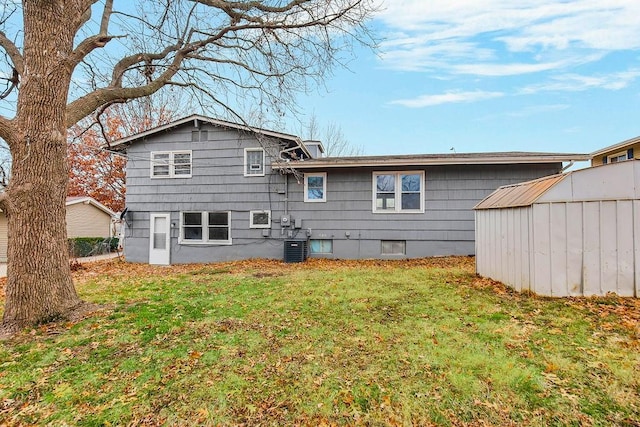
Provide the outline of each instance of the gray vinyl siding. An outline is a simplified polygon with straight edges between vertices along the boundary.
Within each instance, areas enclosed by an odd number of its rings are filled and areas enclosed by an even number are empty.
[[[125,253],[127,260],[134,262],[149,262],[149,219],[151,213],[169,213],[171,220],[171,263],[194,263],[253,258],[283,258],[283,239],[290,238],[333,239],[333,253],[313,256],[340,258],[409,258],[440,255],[468,255],[474,253],[474,205],[500,186],[525,181],[558,172],[561,167],[559,163],[531,165],[471,165],[388,168],[363,168],[312,170],[327,173],[326,203],[304,203],[302,170],[298,178],[271,170],[269,165],[280,149],[266,148],[265,177],[244,177],[244,148],[261,147],[252,135],[205,125],[209,140],[205,142],[191,142],[192,125],[186,124],[167,132],[160,132],[132,144],[127,151],[127,206],[130,212],[125,234]],[[425,171],[424,194],[425,213],[372,213],[372,173],[385,170],[392,171],[421,170]],[[231,211],[231,245],[188,245],[179,243],[181,211]],[[192,178],[150,178],[150,151],[192,151]],[[251,210],[271,210],[271,229],[251,229],[249,216]],[[406,240],[406,255],[381,255],[381,240]],[[281,228],[280,219],[285,212],[288,188],[288,211],[293,219],[302,220],[302,229]]]
[[[149,252],[149,218],[151,213],[171,213],[171,263],[209,262],[257,257],[268,258],[282,258],[283,248],[279,226],[273,221],[278,220],[284,211],[284,176],[277,172],[271,174],[269,154],[276,155],[279,148],[267,149],[266,176],[244,177],[244,148],[260,147],[258,141],[249,135],[210,126],[202,128],[208,130],[208,142],[191,142],[192,126],[186,125],[167,133],[156,135],[131,145],[127,151],[127,205],[130,215],[125,234],[125,253],[127,260],[134,262],[148,262]],[[232,245],[218,245],[214,244],[198,245],[179,244],[181,211],[231,211]],[[155,151],[175,151],[192,150],[192,178],[150,178],[150,152]],[[272,230],[267,229],[270,237],[263,237],[264,229],[250,229],[250,210],[272,210]]]
[[[303,182],[290,186],[290,210],[295,217],[302,219],[302,228],[311,230],[311,239],[333,239],[333,253],[312,255],[327,258],[404,258],[397,255],[381,256],[381,240],[406,240],[406,258],[445,255],[474,255],[474,221],[473,206],[501,185],[511,184],[537,178],[558,172],[562,166],[558,163],[532,165],[479,165],[433,166],[418,168],[384,168],[330,169],[314,172],[327,172],[326,203],[303,203]],[[425,170],[424,196],[425,200],[425,213],[373,213],[373,172],[386,171],[404,171]]]

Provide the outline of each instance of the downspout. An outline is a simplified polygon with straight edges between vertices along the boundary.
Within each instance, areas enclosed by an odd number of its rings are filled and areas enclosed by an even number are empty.
[[[285,195],[284,204],[284,215],[288,215],[288,195],[289,197],[288,190],[288,181],[289,173],[285,173],[284,175],[285,179],[284,186]]]
[[[564,171],[573,166],[575,162],[574,160],[571,160],[568,164],[567,166],[563,167],[559,173],[560,174],[564,173]]]

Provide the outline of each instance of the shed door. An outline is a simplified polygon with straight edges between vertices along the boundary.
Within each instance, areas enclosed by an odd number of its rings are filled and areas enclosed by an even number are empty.
[[[160,214],[150,214],[150,241],[149,264],[166,265],[170,265],[170,214],[166,213]]]

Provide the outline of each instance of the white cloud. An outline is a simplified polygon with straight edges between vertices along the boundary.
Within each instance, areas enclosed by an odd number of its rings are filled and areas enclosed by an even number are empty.
[[[493,63],[484,63],[452,65],[451,70],[457,74],[469,74],[483,76],[505,76],[518,75],[552,70],[560,68],[567,62],[564,61],[546,63],[530,63],[532,64],[520,63],[501,64]]]
[[[607,75],[589,76],[574,74],[568,74],[552,77],[550,81],[544,83],[526,86],[519,91],[520,94],[533,94],[541,92],[554,91],[564,91],[575,92],[593,89],[620,90],[625,88],[640,77],[640,69],[634,69],[626,71]]]
[[[401,105],[410,108],[420,108],[450,103],[465,103],[489,99],[505,96],[500,92],[473,91],[471,92],[448,92],[443,94],[429,95],[429,94],[410,99],[403,99],[391,101],[390,103],[396,105]]]
[[[503,0],[387,0],[386,8],[377,16],[388,31],[386,41],[381,44],[383,63],[393,69],[415,71],[436,71],[454,74],[476,74],[482,76],[503,76],[569,69],[580,62],[597,61],[611,51],[640,49],[640,26],[637,21],[640,14],[640,0],[523,0],[507,2]]]
[[[514,111],[506,114],[509,116],[521,118],[522,117],[528,117],[534,115],[560,111],[568,109],[570,106],[567,104],[551,104],[549,105],[537,105],[528,107],[518,111]]]

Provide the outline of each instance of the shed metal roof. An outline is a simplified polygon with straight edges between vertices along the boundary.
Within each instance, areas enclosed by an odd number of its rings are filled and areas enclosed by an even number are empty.
[[[473,208],[477,210],[496,209],[511,207],[523,207],[532,205],[539,197],[556,184],[571,174],[571,172],[568,173],[549,176],[526,182],[510,185],[503,186],[499,188],[484,199]]]

